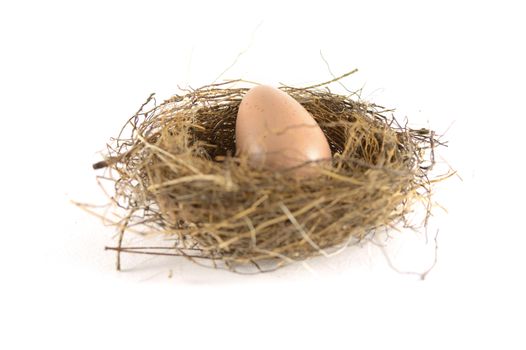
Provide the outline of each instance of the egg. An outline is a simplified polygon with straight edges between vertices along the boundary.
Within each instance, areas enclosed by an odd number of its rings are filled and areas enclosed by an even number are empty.
[[[236,154],[241,157],[246,156],[250,164],[259,169],[282,170],[293,168],[292,174],[303,177],[313,174],[313,166],[320,162],[331,158],[331,151],[327,139],[318,124],[305,108],[288,94],[274,87],[264,85],[260,85],[250,89],[243,98],[240,104],[236,121]]]

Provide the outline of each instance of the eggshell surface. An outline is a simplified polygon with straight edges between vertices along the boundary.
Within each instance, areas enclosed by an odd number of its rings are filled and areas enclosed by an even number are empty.
[[[243,98],[239,107],[236,123],[236,152],[238,156],[248,156],[249,163],[258,168],[264,168],[274,170],[281,170],[291,168],[296,168],[295,175],[308,175],[314,163],[307,164],[305,163],[331,159],[331,151],[327,139],[318,124],[303,106],[285,92],[269,86],[261,85],[249,90]]]

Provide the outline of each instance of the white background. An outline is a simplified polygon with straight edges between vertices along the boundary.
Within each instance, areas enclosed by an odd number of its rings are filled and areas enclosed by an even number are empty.
[[[519,1],[474,2],[326,1],[311,2],[153,1],[16,1],[0,3],[0,153],[0,219],[0,349],[192,349],[283,349],[287,348],[370,349],[525,348],[525,269],[524,108],[525,54],[524,50],[525,16]],[[399,117],[407,116],[414,126],[445,132],[450,147],[441,151],[440,163],[446,160],[461,174],[436,188],[436,198],[450,213],[437,209],[432,226],[440,229],[437,265],[425,281],[392,271],[377,246],[353,247],[336,258],[308,260],[310,270],[299,264],[271,274],[246,277],[202,268],[181,260],[123,256],[125,272],[114,271],[114,255],[102,249],[112,242],[113,230],[69,203],[73,200],[96,202],[102,199],[91,163],[100,159],[98,152],[152,91],[162,100],[177,92],[177,86],[198,86],[220,79],[241,78],[267,83],[310,84],[332,78],[320,52],[336,76],[357,67],[360,72],[345,80],[348,89],[364,88],[362,97],[396,109]],[[432,262],[434,248],[415,233],[398,234],[389,253],[399,269],[421,271]]]

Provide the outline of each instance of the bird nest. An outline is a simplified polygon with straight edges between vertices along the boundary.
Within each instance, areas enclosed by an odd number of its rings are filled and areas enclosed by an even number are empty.
[[[397,122],[389,110],[361,100],[355,96],[335,94],[326,86],[333,81],[303,88],[284,86],[279,87],[300,103],[316,120],[330,143],[333,158],[314,167],[317,175],[297,178],[293,169],[274,171],[252,168],[245,158],[236,156],[235,124],[239,105],[248,88],[239,86],[240,80],[185,90],[158,105],[152,94],[109,145],[103,161],[94,164],[94,168],[106,168],[106,173],[99,177],[112,182],[111,203],[121,213],[118,219],[111,222],[118,227],[119,235],[116,246],[107,248],[118,252],[118,269],[121,252],[146,254],[183,256],[197,263],[239,272],[265,272],[316,255],[332,255],[382,229],[408,224],[406,219],[415,202],[422,202],[427,209],[431,205],[429,172],[434,162],[434,147],[440,143],[432,131],[425,129],[412,129]],[[166,244],[161,246],[126,246],[122,238],[129,233],[151,236],[161,236]]]

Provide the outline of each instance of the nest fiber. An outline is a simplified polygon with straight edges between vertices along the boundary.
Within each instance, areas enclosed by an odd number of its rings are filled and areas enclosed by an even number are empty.
[[[430,181],[427,174],[433,162],[434,134],[426,129],[411,129],[400,124],[383,108],[360,100],[355,96],[334,94],[323,84],[300,88],[281,85],[282,90],[298,101],[316,120],[329,141],[333,159],[316,167],[317,175],[306,178],[295,178],[292,169],[273,171],[252,168],[245,158],[236,156],[235,124],[238,107],[249,87],[236,87],[241,81],[230,82],[186,90],[159,104],[152,95],[126,124],[118,137],[110,143],[104,160],[96,164],[93,168],[107,168],[104,178],[112,181],[114,191],[111,195],[113,206],[123,213],[117,222],[120,234],[117,246],[109,248],[121,252],[183,256],[203,265],[225,268],[238,272],[270,271],[289,263],[317,255],[329,255],[363,239],[374,232],[403,223],[416,200],[428,205]],[[130,233],[163,236],[164,246],[125,247],[122,236]]]

